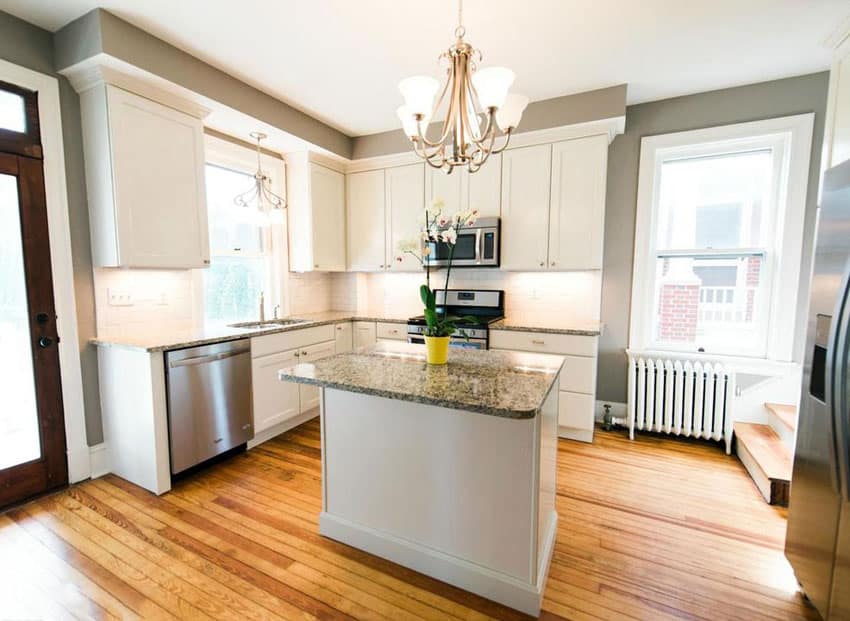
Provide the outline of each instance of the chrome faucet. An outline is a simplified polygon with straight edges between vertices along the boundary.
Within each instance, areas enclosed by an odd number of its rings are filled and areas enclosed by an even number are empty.
[[[259,321],[261,322],[265,321],[265,304],[264,293],[262,290],[259,295]]]

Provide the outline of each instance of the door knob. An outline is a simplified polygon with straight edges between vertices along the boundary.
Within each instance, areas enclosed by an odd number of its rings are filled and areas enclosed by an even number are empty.
[[[41,337],[38,341],[38,345],[42,348],[46,348],[50,347],[53,343],[53,339],[45,336],[46,337]]]

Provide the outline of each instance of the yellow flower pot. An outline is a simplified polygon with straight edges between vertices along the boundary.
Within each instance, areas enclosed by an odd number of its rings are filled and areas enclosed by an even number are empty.
[[[447,363],[450,337],[433,337],[425,336],[426,352],[426,359],[428,364],[437,365],[443,365]]]

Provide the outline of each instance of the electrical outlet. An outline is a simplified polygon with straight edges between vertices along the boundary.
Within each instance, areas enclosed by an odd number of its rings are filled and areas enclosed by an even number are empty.
[[[132,306],[134,303],[132,294],[130,291],[123,289],[110,289],[108,291],[108,304],[111,306]]]

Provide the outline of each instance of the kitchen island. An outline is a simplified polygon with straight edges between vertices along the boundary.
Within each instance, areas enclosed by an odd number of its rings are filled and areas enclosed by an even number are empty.
[[[504,352],[451,350],[447,366],[426,365],[424,346],[382,342],[373,348],[346,353],[280,370],[279,379],[320,386],[322,393],[321,424],[322,431],[323,507],[319,522],[319,533],[532,615],[538,615],[556,534],[555,489],[559,374],[564,360],[559,356]]]

